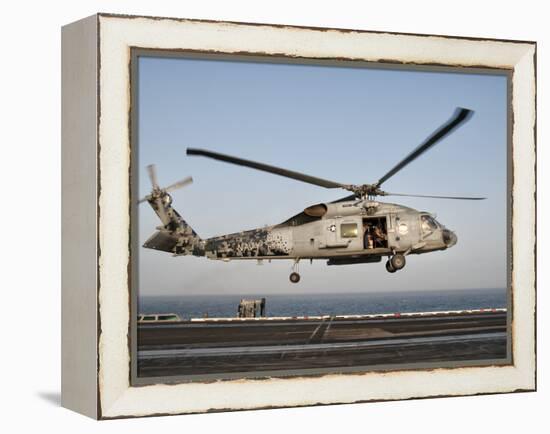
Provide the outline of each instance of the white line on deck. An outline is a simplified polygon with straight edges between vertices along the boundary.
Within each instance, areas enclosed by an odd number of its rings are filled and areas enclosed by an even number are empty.
[[[144,359],[164,358],[173,357],[200,357],[209,356],[211,357],[220,356],[262,354],[330,350],[345,349],[358,349],[384,345],[384,346],[407,345],[427,343],[471,341],[485,340],[489,338],[506,338],[506,332],[497,332],[495,333],[469,334],[453,336],[440,336],[426,337],[385,339],[357,342],[314,344],[278,345],[243,347],[176,349],[154,350],[144,350],[138,351],[138,357]]]

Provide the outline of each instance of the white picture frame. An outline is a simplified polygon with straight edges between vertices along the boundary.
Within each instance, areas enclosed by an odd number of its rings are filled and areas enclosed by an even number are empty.
[[[98,14],[63,27],[62,43],[63,240],[62,245],[62,406],[97,419],[326,404],[527,391],[536,390],[536,353],[535,330],[536,287],[535,273],[536,219],[535,206],[536,176],[536,75],[536,43],[527,41],[512,41],[283,26]],[[489,68],[509,71],[511,79],[512,219],[511,283],[513,294],[511,333],[512,337],[512,363],[504,366],[468,367],[338,374],[262,379],[243,379],[165,384],[133,385],[131,379],[131,333],[130,210],[131,190],[130,69],[132,48],[210,53],[229,55],[282,56],[307,60],[349,60],[416,67]]]

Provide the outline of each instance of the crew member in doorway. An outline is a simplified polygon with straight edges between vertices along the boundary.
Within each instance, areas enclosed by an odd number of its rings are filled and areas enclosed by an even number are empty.
[[[374,246],[373,233],[373,229],[371,224],[369,223],[365,223],[364,228],[364,249],[372,249]]]
[[[373,234],[374,244],[375,247],[385,247],[386,241],[386,235],[383,231],[380,225],[376,225],[373,230]]]

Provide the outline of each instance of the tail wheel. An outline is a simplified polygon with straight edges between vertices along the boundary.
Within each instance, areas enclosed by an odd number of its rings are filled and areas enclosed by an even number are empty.
[[[399,270],[403,268],[405,266],[406,262],[405,256],[401,254],[395,254],[390,260],[391,265],[395,270]]]
[[[292,283],[298,283],[300,280],[300,274],[299,274],[296,272],[292,272],[289,277],[289,278]]]
[[[386,270],[391,273],[395,273],[397,270],[394,268],[393,267],[390,261],[388,260],[385,265],[386,266]]]

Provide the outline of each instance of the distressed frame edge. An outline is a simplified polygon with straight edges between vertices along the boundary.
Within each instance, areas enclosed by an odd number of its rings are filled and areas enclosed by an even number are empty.
[[[425,37],[437,37],[476,41],[500,42],[522,44],[536,44],[536,41],[532,40],[503,39],[488,37],[480,37],[433,34],[374,30],[369,30],[346,28],[299,25],[281,24],[261,22],[253,22],[225,20],[204,19],[196,18],[183,18],[163,16],[138,15],[103,12],[98,12],[97,16],[101,18],[144,19],[163,21],[161,20],[180,22],[218,24],[225,24],[242,26],[263,27],[270,27],[280,29],[294,29],[311,30],[325,32],[331,31],[345,33],[357,33],[382,34],[402,36]]]
[[[97,297],[99,285],[98,262],[98,191],[99,185],[98,144],[99,90],[98,71],[99,49],[98,44],[99,18],[96,14],[61,27],[61,62],[62,76],[61,90],[62,202],[62,231],[61,370],[61,406],[95,419],[99,419],[101,408],[99,401],[98,364],[99,307]]]
[[[534,378],[533,383],[525,384],[526,387],[520,387],[513,390],[509,390],[493,393],[504,393],[516,391],[523,391],[536,390],[536,341],[534,341],[534,372],[533,370]],[[114,413],[110,411],[106,411],[105,418],[131,417],[148,415],[147,413],[135,414],[126,414],[122,413],[118,414],[116,408],[110,408],[107,410],[114,410]],[[239,410],[250,408],[264,408],[281,407],[286,405],[266,406],[240,408],[208,409],[203,411]],[[533,60],[536,63],[536,43],[528,43],[524,54],[529,55],[532,50]],[[417,396],[406,398],[389,398],[392,399],[420,399],[425,397],[442,396],[440,395],[427,395],[425,396]],[[155,413],[155,415],[164,414],[171,414],[192,413],[198,411],[187,411],[183,410],[177,413],[172,412],[162,413]],[[535,107],[534,105],[532,114],[534,115],[533,124],[533,129],[536,134],[536,105]],[[536,94],[536,68],[534,68],[533,75],[531,80]],[[348,401],[351,402],[369,402],[374,401],[385,400],[387,399],[366,399],[368,400]],[[534,222],[535,235],[534,242],[534,251],[533,255],[536,255],[536,219]],[[536,135],[534,133],[533,143],[535,154],[534,156],[536,164]],[[303,404],[304,405],[320,405],[325,404],[322,402],[317,403]],[[534,191],[536,195],[536,178],[535,180]],[[466,394],[459,394],[461,395],[479,394],[477,393],[470,393]],[[483,392],[480,394],[489,394],[492,392]],[[302,406],[302,405],[288,404],[287,405],[298,406]],[[293,29],[301,29],[301,27],[293,27]],[[535,314],[533,311],[533,317],[536,321]],[[445,396],[457,396],[452,394],[451,394]],[[536,169],[536,165],[534,166],[533,171]],[[371,32],[362,31],[369,34]],[[533,258],[536,262],[536,256]],[[286,28],[290,26],[282,26]],[[536,290],[536,286],[532,289]],[[191,21],[189,20],[181,20],[184,21]],[[421,35],[424,36],[431,36],[429,35]],[[342,402],[334,402],[337,403],[344,403]],[[147,17],[150,19],[155,19],[153,18]]]
[[[137,240],[138,208],[130,202],[130,258],[129,289],[131,307],[130,310],[129,341],[131,370],[130,375],[130,387],[139,387],[158,384],[175,384],[235,380],[255,380],[268,378],[287,379],[302,377],[313,378],[336,373],[340,375],[358,375],[369,372],[374,373],[429,370],[441,368],[457,368],[503,366],[513,366],[512,314],[513,310],[512,295],[512,196],[509,195],[506,206],[507,214],[507,281],[506,285],[507,313],[507,353],[505,358],[481,360],[465,360],[445,362],[432,362],[400,363],[385,365],[326,368],[321,369],[307,368],[293,370],[265,370],[224,374],[190,375],[179,375],[155,377],[138,377],[135,359],[137,354],[137,323],[136,316],[139,297],[135,285],[139,281],[137,268],[140,245]],[[512,69],[445,66],[437,65],[385,63],[374,63],[358,59],[350,60],[340,59],[331,61],[298,56],[286,57],[279,55],[248,53],[233,54],[195,50],[191,51],[182,49],[155,49],[130,46],[130,101],[129,114],[130,171],[130,198],[137,197],[137,181],[131,181],[138,176],[138,138],[137,126],[139,115],[137,110],[139,73],[138,63],[140,58],[189,59],[206,59],[214,61],[255,62],[263,64],[307,65],[395,71],[416,71],[464,74],[483,74],[505,76],[507,81],[507,140],[506,148],[507,172],[511,175],[513,170],[512,147]],[[512,176],[508,176],[507,191],[512,192]]]

